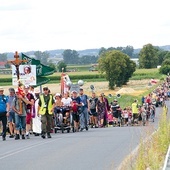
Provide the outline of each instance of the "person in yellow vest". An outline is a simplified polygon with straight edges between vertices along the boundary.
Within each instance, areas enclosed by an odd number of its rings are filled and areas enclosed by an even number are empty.
[[[43,90],[43,94],[40,95],[38,106],[38,115],[41,115],[41,126],[42,132],[41,136],[44,140],[46,138],[46,134],[47,132],[47,137],[50,138],[51,138],[50,132],[51,132],[52,125],[52,121],[54,106],[54,100],[52,94],[49,93],[49,91],[48,87],[44,87]]]
[[[138,124],[138,122],[139,110],[138,105],[136,98],[132,104],[132,116],[133,116],[132,121],[133,125],[134,123]]]

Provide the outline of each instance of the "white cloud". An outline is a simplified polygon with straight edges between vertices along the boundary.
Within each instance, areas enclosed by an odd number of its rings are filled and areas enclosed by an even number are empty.
[[[32,50],[40,50],[59,49],[63,48],[64,49],[68,48],[77,50],[80,49],[123,46],[130,45],[134,46],[135,48],[140,47],[147,43],[151,43],[154,45],[165,45],[169,44],[170,31],[169,6],[168,0],[128,0],[130,1],[124,0],[77,0],[43,0],[39,1],[29,0],[7,0],[9,1],[0,0],[1,5],[0,8],[0,18],[1,22],[0,31],[0,52],[13,52],[17,50],[21,52]]]

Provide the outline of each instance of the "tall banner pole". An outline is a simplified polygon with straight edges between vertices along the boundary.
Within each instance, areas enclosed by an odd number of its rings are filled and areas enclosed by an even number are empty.
[[[64,69],[63,67],[62,69],[61,78],[60,83],[61,81],[61,95],[64,96],[64,71],[63,73]]]

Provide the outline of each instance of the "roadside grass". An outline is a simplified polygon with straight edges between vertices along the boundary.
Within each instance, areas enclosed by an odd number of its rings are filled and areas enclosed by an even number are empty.
[[[158,130],[154,132],[152,127],[148,127],[146,131],[145,131],[147,138],[148,139],[142,139],[141,137],[141,141],[137,150],[126,158],[123,162],[122,166],[118,169],[121,170],[158,170],[162,169],[164,160],[170,143],[170,120],[167,116],[167,111],[166,107],[163,107],[163,112],[159,114],[160,118],[158,128]]]
[[[166,152],[167,152],[170,141],[170,121],[168,117],[167,119],[167,112],[164,106],[163,111],[163,113],[161,113],[161,119],[160,117],[159,127],[157,131],[152,135],[150,139],[145,142],[141,141],[139,150],[136,161],[134,164],[133,169],[136,170],[144,170],[148,168],[148,169],[152,170],[158,170],[162,167],[164,159],[165,159]]]

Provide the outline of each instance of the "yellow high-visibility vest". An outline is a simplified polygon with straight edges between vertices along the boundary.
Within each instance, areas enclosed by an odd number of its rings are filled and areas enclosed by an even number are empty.
[[[138,110],[138,105],[135,101],[133,104],[132,102],[132,113],[136,113],[136,115],[139,111]]]
[[[53,106],[52,101],[52,95],[50,95],[50,99],[48,103],[48,107],[45,107],[46,104],[45,103],[44,96],[42,95],[40,95],[41,107],[40,106],[39,114],[44,115],[46,113],[46,109],[48,109],[48,113],[51,114],[53,114],[52,110]]]

